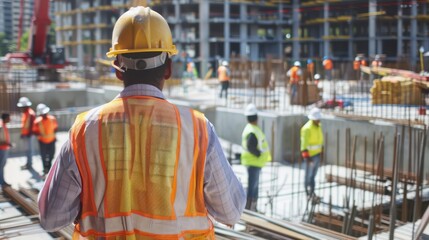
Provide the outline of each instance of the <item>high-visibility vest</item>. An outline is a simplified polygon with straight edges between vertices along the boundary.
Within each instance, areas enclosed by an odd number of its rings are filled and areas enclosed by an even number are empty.
[[[268,143],[266,140],[265,135],[262,131],[257,125],[248,123],[245,127],[242,134],[242,143],[243,151],[241,155],[241,161],[242,165],[246,166],[263,167],[268,162],[272,160],[271,154],[269,148]],[[258,157],[248,151],[247,146],[247,140],[250,133],[254,133],[258,141],[257,149],[261,151],[261,155]]]
[[[310,120],[301,128],[300,133],[300,138],[301,142],[300,147],[301,151],[306,150],[308,150],[310,157],[311,157],[318,154],[322,151],[324,142],[322,127],[321,123],[319,123],[319,126],[315,125],[312,120]]]
[[[75,229],[74,239],[94,239],[98,237],[111,237],[115,239],[159,239],[214,239],[214,230],[206,209],[203,195],[205,159],[208,142],[207,122],[203,114],[185,107],[178,107],[162,99],[146,96],[133,96],[116,99],[100,107],[79,115],[71,130],[71,143],[82,181],[81,204],[81,216]]]
[[[295,83],[299,82],[299,79],[301,75],[301,71],[299,67],[297,66],[293,66],[290,70],[290,81],[291,83]]]
[[[3,121],[0,120],[0,150],[6,150],[10,149],[10,137],[8,129],[6,125]]]
[[[359,70],[360,68],[360,61],[359,60],[355,60],[353,63],[353,69],[355,70]]]
[[[47,115],[46,118],[41,117],[43,116],[38,116],[34,122],[33,127],[33,132],[38,135],[37,136],[38,140],[46,144],[51,143],[56,140],[55,133],[58,127],[57,121],[55,117],[51,115]]]
[[[32,134],[32,129],[33,123],[35,119],[35,113],[32,109],[28,107],[25,112],[23,112],[21,119],[21,135],[28,136]]]
[[[218,71],[218,77],[219,81],[228,81],[230,80],[229,71],[227,67],[223,66],[219,66]]]
[[[361,60],[360,65],[363,66],[367,66],[367,64],[366,60]]]
[[[310,63],[308,63],[307,66],[307,70],[309,73],[313,73],[314,71],[314,63],[312,62]]]
[[[333,63],[331,59],[327,59],[323,61],[323,65],[325,70],[332,70],[333,68]]]

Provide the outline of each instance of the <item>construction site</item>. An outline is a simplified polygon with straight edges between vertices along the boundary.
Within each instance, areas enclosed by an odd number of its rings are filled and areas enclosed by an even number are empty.
[[[78,114],[110,101],[120,93],[123,87],[105,54],[111,46],[112,29],[117,19],[132,6],[142,5],[149,6],[164,16],[170,26],[179,53],[173,57],[173,76],[165,82],[163,93],[170,102],[180,106],[188,106],[201,111],[214,126],[227,159],[244,188],[248,187],[246,166],[241,165],[242,133],[247,121],[243,111],[250,102],[258,108],[258,124],[266,136],[273,160],[262,168],[256,211],[245,210],[238,224],[231,228],[215,222],[216,239],[429,239],[429,211],[429,166],[428,162],[429,88],[429,19],[427,13],[429,2],[420,0],[402,1],[373,0],[363,1],[232,1],[200,0],[158,1],[95,0],[51,0],[53,13],[34,11],[41,18],[46,17],[55,23],[56,41],[46,58],[46,34],[39,39],[36,32],[28,55],[13,52],[3,58],[0,67],[0,111],[12,114],[9,129],[12,146],[4,171],[5,179],[12,186],[5,187],[0,195],[0,239],[72,239],[74,224],[51,234],[41,228],[38,218],[37,195],[44,183],[41,159],[36,151],[33,157],[33,170],[21,170],[20,166],[24,164],[26,147],[20,138],[21,116],[17,103],[21,97],[29,98],[34,109],[40,102],[49,106],[58,123],[56,155],[69,136],[68,132]],[[324,140],[324,148],[316,178],[315,194],[320,197],[317,201],[307,198],[304,186],[305,164],[300,148],[300,129],[308,120],[307,115],[315,106],[321,109]],[[223,60],[228,62],[231,78],[227,97],[219,98],[220,86],[216,70]],[[291,79],[286,72],[297,63],[303,68],[295,97],[291,95]],[[334,65],[331,76],[323,67],[324,58],[330,58]],[[35,9],[49,9],[46,1],[35,1]],[[187,75],[186,70],[191,61],[197,74]],[[307,69],[308,59],[314,62],[314,70]],[[370,63],[376,59],[383,64],[375,66]],[[36,24],[49,24],[42,20]]]

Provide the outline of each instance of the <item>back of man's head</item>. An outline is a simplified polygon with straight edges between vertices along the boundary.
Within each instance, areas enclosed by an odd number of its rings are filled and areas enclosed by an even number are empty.
[[[112,35],[112,46],[106,55],[109,57],[116,57],[112,64],[116,71],[118,78],[125,81],[125,85],[129,85],[137,83],[145,83],[152,84],[163,80],[169,77],[171,64],[170,57],[178,52],[173,42],[171,31],[166,21],[161,15],[147,7],[131,7],[128,11],[121,15],[115,24]],[[169,71],[167,75],[165,71]]]

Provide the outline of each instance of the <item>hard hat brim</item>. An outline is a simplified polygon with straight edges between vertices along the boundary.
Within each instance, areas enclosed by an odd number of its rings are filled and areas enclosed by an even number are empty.
[[[106,53],[107,58],[111,58],[115,57],[120,54],[134,53],[153,52],[166,52],[171,56],[176,55],[178,52],[174,44],[172,47],[173,48],[159,48],[141,49],[126,49],[116,50],[112,50]]]

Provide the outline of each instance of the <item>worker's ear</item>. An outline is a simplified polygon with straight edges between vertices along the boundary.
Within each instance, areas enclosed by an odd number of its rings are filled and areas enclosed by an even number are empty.
[[[169,57],[166,61],[166,68],[164,74],[164,79],[166,80],[170,78],[172,74],[172,62],[170,58]]]
[[[122,72],[115,68],[115,74],[118,79],[122,81],[123,81],[123,77]],[[118,66],[118,61],[116,58],[114,61],[114,65],[117,66]]]

